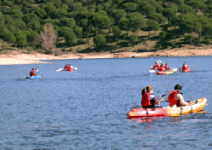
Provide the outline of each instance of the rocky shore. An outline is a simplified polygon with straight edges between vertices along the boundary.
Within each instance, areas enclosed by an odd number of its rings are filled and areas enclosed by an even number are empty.
[[[176,57],[197,56],[212,56],[212,49],[173,49],[169,50],[160,50],[152,52],[142,52],[136,53],[138,52],[129,52],[109,53],[108,52],[102,53],[88,53],[84,54],[80,53],[72,54],[73,53],[65,54],[61,54],[60,56],[48,55],[34,52],[30,54],[26,54],[15,51],[10,51],[9,50],[7,54],[0,54],[0,65],[4,65],[25,64],[34,64],[49,63],[48,60],[52,60],[73,59],[94,59],[115,58],[130,58],[151,57]]]

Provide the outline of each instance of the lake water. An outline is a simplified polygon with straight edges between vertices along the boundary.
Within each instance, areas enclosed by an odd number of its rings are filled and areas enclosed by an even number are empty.
[[[0,81],[1,85],[0,96],[0,149],[12,149],[29,150],[33,149],[66,150],[72,149],[83,150],[89,149],[94,150],[104,149],[119,150],[168,149],[212,149],[212,117],[211,113],[212,105],[211,98],[212,100],[212,57],[159,57],[157,58],[106,59],[95,59],[67,60],[51,61],[51,64],[42,64],[39,71],[42,79],[36,80],[24,79],[28,74],[32,67],[36,67],[39,65],[16,65],[0,66]],[[147,118],[143,119],[131,120],[127,118],[127,114],[131,107],[136,105],[140,105],[141,97],[141,89],[148,85],[153,85],[155,97],[164,94],[174,89],[174,85],[179,83],[183,85],[184,100],[194,100],[203,97],[208,98],[208,103],[204,109],[205,113],[190,114],[182,117]],[[183,62],[187,60],[187,65],[195,65],[190,67],[192,71],[188,73],[180,73],[166,76],[152,75],[149,74],[149,67],[155,63],[153,60],[159,59],[166,63],[171,67],[181,67]],[[61,68],[67,63],[79,68],[77,72],[56,72],[57,68]],[[166,106],[169,104],[163,101],[162,105]]]

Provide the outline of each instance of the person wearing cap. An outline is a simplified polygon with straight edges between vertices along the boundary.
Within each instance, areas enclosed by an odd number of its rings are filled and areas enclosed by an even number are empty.
[[[165,100],[169,101],[170,107],[173,107],[175,104],[177,107],[184,106],[190,106],[190,104],[184,101],[183,94],[181,93],[182,87],[180,84],[177,84],[176,86],[175,84],[174,91],[171,91],[168,95],[167,99]]]

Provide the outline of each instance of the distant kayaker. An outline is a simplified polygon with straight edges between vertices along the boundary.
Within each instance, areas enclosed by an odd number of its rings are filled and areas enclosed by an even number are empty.
[[[183,95],[180,91],[182,90],[182,86],[180,84],[176,84],[174,88],[175,90],[170,92],[168,95],[167,99],[165,100],[169,101],[170,105],[170,107],[173,107],[175,104],[177,107],[184,106],[189,106],[190,104],[184,101]]]
[[[153,108],[155,104],[156,100],[155,101],[155,96],[153,94],[153,87],[150,85],[146,87],[142,90],[142,99],[141,104],[143,108]]]
[[[34,69],[33,67],[30,73],[30,76],[37,76],[37,74],[35,74]]]
[[[184,61],[182,68],[182,70],[187,70],[188,68],[186,63]]]
[[[66,70],[64,71],[68,70],[68,64],[66,64],[63,70]]]
[[[72,66],[71,68],[71,64],[69,64],[67,69],[69,70],[67,71],[73,71]]]
[[[161,72],[165,71],[164,64],[161,64],[159,70]]]
[[[167,71],[171,69],[168,67],[168,63],[166,63],[164,67],[165,69],[165,71]]]
[[[154,66],[150,69],[157,70],[159,69],[159,64],[157,60],[155,63],[155,66]]]

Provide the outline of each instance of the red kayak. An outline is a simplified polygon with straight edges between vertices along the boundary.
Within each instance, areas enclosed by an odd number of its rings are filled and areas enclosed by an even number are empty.
[[[74,71],[72,68],[71,69],[63,70],[64,71],[70,71],[68,72]]]
[[[165,108],[133,108],[127,113],[129,114],[127,114],[129,118],[133,118],[148,117],[156,117],[165,116],[169,116],[167,112],[167,109]]]
[[[188,72],[192,71],[188,68],[186,69],[182,69],[182,72]]]

